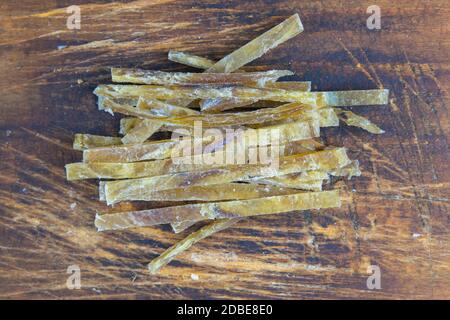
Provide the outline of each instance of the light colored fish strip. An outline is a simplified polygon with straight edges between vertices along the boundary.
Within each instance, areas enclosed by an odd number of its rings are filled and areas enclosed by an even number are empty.
[[[229,218],[241,218],[261,215],[274,214],[304,210],[333,208],[340,207],[341,201],[337,190],[332,191],[312,192],[303,192],[295,194],[260,198],[255,199],[204,203],[160,208],[138,211],[114,213],[110,214],[96,215],[95,222],[98,231],[113,230],[119,230],[136,227],[144,227],[163,224],[175,223],[185,221],[196,221]]]

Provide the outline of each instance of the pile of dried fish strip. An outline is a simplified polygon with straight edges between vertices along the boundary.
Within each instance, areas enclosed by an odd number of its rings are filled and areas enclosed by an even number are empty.
[[[201,221],[208,223],[167,250],[147,266],[153,274],[199,240],[233,225],[244,218],[260,215],[340,207],[341,201],[338,191],[321,189],[332,176],[352,178],[360,175],[358,161],[348,158],[345,148],[326,146],[318,140],[322,127],[339,126],[339,119],[348,125],[360,127],[374,134],[380,134],[384,131],[368,120],[340,107],[364,105],[379,105],[388,103],[388,91],[381,89],[357,91],[311,92],[311,83],[307,81],[279,81],[279,78],[294,75],[290,70],[274,70],[254,72],[240,71],[241,67],[302,32],[303,28],[299,16],[295,14],[263,34],[216,62],[183,52],[169,51],[169,60],[204,70],[203,73],[168,72],[122,68],[112,68],[111,73],[114,84],[100,85],[95,89],[100,110],[129,116],[121,120],[119,132],[123,138],[76,133],[73,148],[83,151],[83,162],[66,164],[67,180],[100,179],[99,198],[109,205],[124,201],[180,201],[180,205],[138,211],[97,214],[95,222],[98,231],[114,230],[170,224],[175,232],[181,232]],[[270,148],[273,161],[269,164],[250,156],[265,148]],[[164,140],[150,139],[157,131],[172,132],[172,139]],[[241,162],[228,161],[230,156],[241,156]],[[234,130],[231,136],[222,134],[227,130]],[[276,131],[277,139],[271,138]]]

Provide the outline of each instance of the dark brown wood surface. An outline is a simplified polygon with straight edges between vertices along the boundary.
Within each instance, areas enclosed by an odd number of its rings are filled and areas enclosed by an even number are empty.
[[[448,138],[449,134],[450,26],[448,1],[355,1],[163,1],[61,1],[22,1],[2,0],[0,9],[0,298],[14,299],[23,298],[153,298],[277,298],[450,298],[450,186]],[[168,61],[166,57],[169,49],[178,49],[217,60],[297,11],[305,26],[305,32],[250,64],[261,69],[290,69],[298,73],[298,79],[312,80],[314,90],[367,89],[383,87],[391,90],[389,106],[352,108],[386,129],[385,135],[374,136],[356,128],[345,127],[324,129],[323,136],[328,143],[348,147],[352,156],[360,160],[363,173],[361,177],[335,183],[350,196],[341,209],[318,212],[292,213],[251,219],[206,239],[178,258],[156,276],[148,275],[146,263],[185,235],[174,235],[167,226],[120,232],[97,233],[92,222],[97,211],[131,209],[130,203],[110,209],[97,201],[97,181],[65,182],[64,164],[80,160],[82,154],[71,150],[73,135],[79,132],[117,136],[118,119],[97,110],[93,90],[97,84],[110,82],[109,67],[116,66],[185,71],[194,70]],[[381,30],[370,31],[366,28],[367,7],[373,3],[381,7]],[[74,4],[81,7],[81,30],[66,29],[66,7]],[[81,268],[81,290],[70,290],[66,287],[67,267],[76,264]],[[381,270],[381,290],[369,290],[366,285],[368,265],[378,265]]]

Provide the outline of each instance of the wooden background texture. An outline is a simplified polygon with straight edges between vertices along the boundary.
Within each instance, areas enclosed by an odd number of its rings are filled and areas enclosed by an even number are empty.
[[[449,150],[450,10],[448,0],[418,1],[357,0],[203,1],[137,0],[133,1],[69,0],[21,1],[1,0],[0,9],[0,299],[177,299],[263,298],[274,299],[335,298],[450,299],[450,193]],[[261,69],[291,69],[298,75],[297,80],[312,80],[314,90],[335,90],[385,88],[391,89],[389,106],[353,107],[387,131],[378,137],[352,127],[327,128],[322,131],[326,143],[348,147],[351,155],[361,161],[363,176],[335,183],[350,197],[340,209],[282,214],[251,219],[204,240],[176,259],[158,275],[149,275],[146,268],[148,262],[186,234],[175,235],[165,226],[118,232],[97,233],[93,223],[95,212],[134,208],[135,204],[124,204],[111,209],[98,202],[97,181],[66,182],[64,164],[81,160],[81,153],[71,149],[73,135],[79,132],[117,136],[119,118],[97,110],[93,90],[97,84],[110,82],[109,67],[116,66],[185,71],[195,70],[166,60],[168,49],[182,50],[214,59],[219,59],[294,13],[299,13],[305,28],[305,32],[250,64]],[[70,290],[66,287],[67,267],[76,264],[81,268],[81,290]],[[66,7],[75,4],[81,7],[81,30],[68,30]],[[366,9],[374,3],[381,8],[381,30],[368,30]],[[381,290],[369,290],[366,285],[368,265],[379,265],[381,272]]]

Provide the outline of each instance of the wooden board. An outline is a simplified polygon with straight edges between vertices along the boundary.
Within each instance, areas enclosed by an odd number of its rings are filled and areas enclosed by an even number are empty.
[[[448,1],[376,1],[381,9],[381,30],[367,30],[366,25],[368,1],[160,1],[81,1],[81,30],[69,30],[66,26],[68,1],[19,1],[3,0],[0,9],[0,298],[16,299],[21,298],[278,298],[449,298],[450,272],[450,183],[448,145],[449,128],[450,50]],[[82,154],[71,150],[73,134],[80,132],[111,135],[118,131],[118,119],[97,110],[92,91],[98,83],[109,83],[108,67],[114,66],[183,71],[194,70],[168,61],[166,57],[170,48],[218,59],[296,12],[300,13],[305,28],[304,33],[251,64],[255,70],[290,69],[298,74],[298,80],[312,80],[314,90],[369,89],[383,87],[391,89],[390,106],[353,108],[386,130],[386,134],[377,136],[349,127],[324,129],[324,137],[328,143],[347,147],[361,162],[363,175],[350,181],[341,181],[335,184],[349,194],[349,199],[341,209],[262,217],[243,222],[198,244],[155,276],[148,275],[145,264],[183,236],[173,234],[167,226],[120,232],[96,233],[93,222],[96,211],[130,209],[136,207],[127,203],[109,210],[97,200],[97,182],[65,182],[64,164],[80,160]],[[70,290],[66,287],[67,267],[78,264],[81,271],[81,290]],[[381,272],[381,290],[369,290],[366,285],[368,265],[379,265]],[[137,204],[142,208],[157,204]]]

